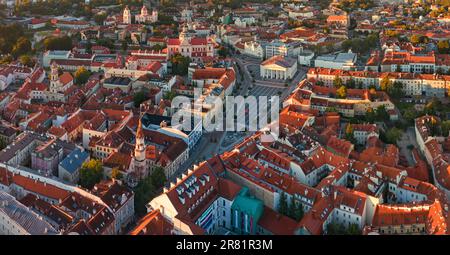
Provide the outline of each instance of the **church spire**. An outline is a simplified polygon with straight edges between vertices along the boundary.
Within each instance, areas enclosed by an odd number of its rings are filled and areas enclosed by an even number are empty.
[[[144,137],[142,125],[142,121],[140,117],[139,122],[136,135],[136,139],[142,138]]]
[[[139,161],[141,161],[145,160],[145,148],[146,150],[145,141],[145,137],[143,131],[141,118],[140,117],[138,127],[136,133],[136,137],[135,141],[136,141],[135,145],[134,158]]]

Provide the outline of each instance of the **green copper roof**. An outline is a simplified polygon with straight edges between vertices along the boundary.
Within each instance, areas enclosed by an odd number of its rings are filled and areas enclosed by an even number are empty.
[[[258,199],[255,198],[248,195],[248,190],[247,188],[243,188],[239,194],[235,199],[231,207],[231,209],[241,211],[246,213],[252,216],[256,221],[257,222],[263,213],[264,207],[263,202]]]
[[[232,17],[232,15],[231,14],[227,14],[224,19],[223,23],[227,25],[227,24],[231,24],[233,22]]]

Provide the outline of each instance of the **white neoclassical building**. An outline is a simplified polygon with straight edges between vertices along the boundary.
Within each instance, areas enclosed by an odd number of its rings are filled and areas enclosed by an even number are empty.
[[[297,59],[288,58],[283,56],[275,56],[266,60],[260,64],[260,74],[262,78],[272,79],[276,79],[285,80],[293,78],[297,70]]]
[[[146,22],[152,23],[157,22],[158,18],[158,11],[155,9],[152,11],[151,16],[148,12],[148,10],[146,6],[144,5],[141,10],[140,14],[139,14],[135,16],[135,19],[137,23],[148,23]]]

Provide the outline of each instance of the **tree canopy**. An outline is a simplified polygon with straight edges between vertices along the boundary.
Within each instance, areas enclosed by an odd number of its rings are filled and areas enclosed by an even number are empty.
[[[171,64],[172,62],[172,74],[177,75],[185,75],[188,73],[188,69],[190,62],[190,61],[189,57],[185,57],[180,54],[174,54],[170,59]]]
[[[145,205],[154,197],[159,193],[159,189],[163,186],[166,181],[164,172],[164,168],[157,167],[153,169],[153,170],[151,175],[140,181],[134,190],[135,194],[135,210],[137,215],[141,216],[146,213],[146,209]]]
[[[93,159],[89,161],[84,163],[83,164],[80,170],[80,175],[79,184],[83,187],[89,189],[93,188],[93,186],[99,182],[100,182],[103,177],[103,166],[101,160]]]
[[[17,41],[15,45],[13,47],[11,54],[16,58],[22,55],[26,54],[30,52],[32,48],[31,47],[31,43],[29,39],[25,37],[20,37]]]
[[[0,25],[0,54],[12,54],[16,57],[26,53],[31,50],[31,44],[28,39],[24,36],[24,32],[23,27],[16,23],[15,24],[5,25]]]
[[[134,105],[135,107],[139,107],[141,103],[145,101],[147,98],[144,92],[142,91],[138,91],[140,92],[135,93],[133,97]]]
[[[375,6],[374,1],[372,0],[343,0],[339,1],[338,7],[348,12],[359,9],[369,9]]]
[[[49,37],[45,39],[43,43],[44,45],[45,50],[71,50],[72,48],[72,39],[68,36],[65,36],[61,37]]]
[[[75,77],[76,84],[80,85],[86,83],[88,80],[91,74],[85,67],[79,67],[75,73],[74,75]]]
[[[19,62],[24,65],[29,67],[33,67],[35,63],[33,59],[28,55],[23,55],[19,57]]]
[[[403,134],[403,131],[395,127],[393,127],[387,131],[385,135],[386,141],[388,143],[392,144],[396,144],[399,139],[400,139]]]
[[[356,224],[351,224],[347,227],[346,228],[343,224],[335,223],[337,222],[332,222],[327,225],[327,232],[326,230],[327,235],[359,235],[361,234],[361,230],[359,228]]]
[[[343,86],[344,84],[342,80],[339,76],[336,76],[333,81],[333,85],[335,88],[339,88]]]
[[[336,91],[336,94],[337,98],[346,98],[347,94],[347,88],[344,86],[339,87]]]

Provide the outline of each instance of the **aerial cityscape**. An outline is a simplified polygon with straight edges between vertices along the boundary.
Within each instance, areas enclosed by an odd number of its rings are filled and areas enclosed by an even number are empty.
[[[0,0],[0,235],[413,235],[449,235],[450,175],[450,0]]]

